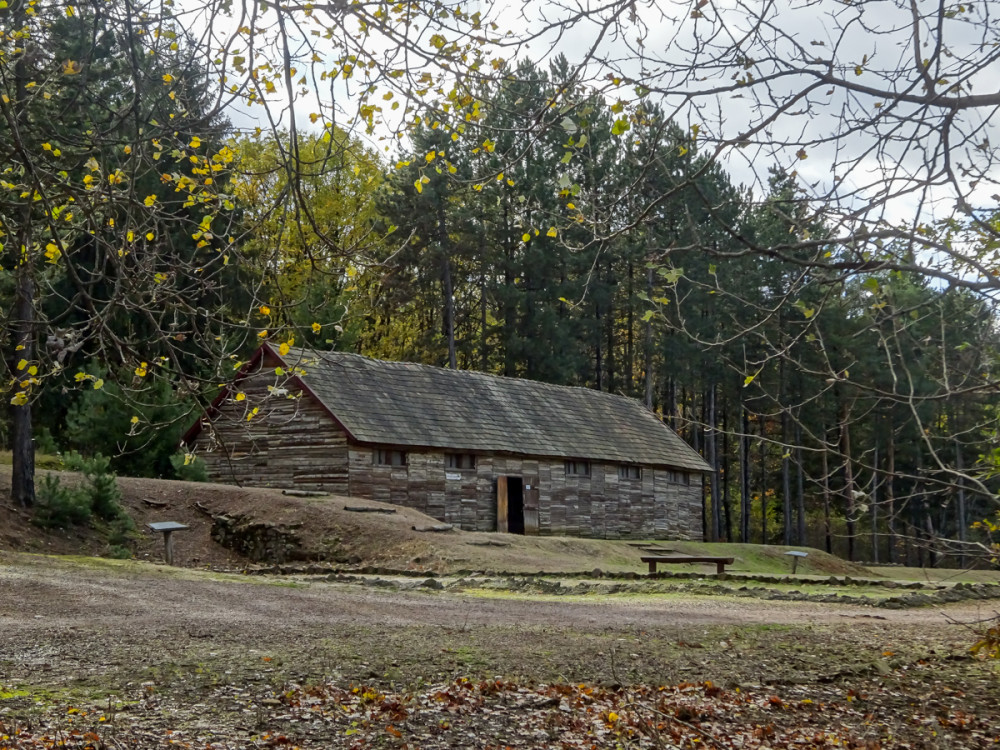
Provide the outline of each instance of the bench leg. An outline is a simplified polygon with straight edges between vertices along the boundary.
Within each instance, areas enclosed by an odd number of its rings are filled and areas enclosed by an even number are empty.
[[[657,564],[654,560],[648,563],[649,571],[649,573],[655,573],[657,569]]]
[[[720,575],[724,573],[725,571],[725,563],[721,562],[716,562],[717,568],[717,574]]]

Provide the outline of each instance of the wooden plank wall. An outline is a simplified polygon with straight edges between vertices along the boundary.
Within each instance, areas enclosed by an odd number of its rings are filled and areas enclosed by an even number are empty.
[[[526,459],[521,457],[478,455],[475,470],[446,470],[444,452],[407,452],[408,466],[392,468],[373,465],[375,448],[350,446],[350,495],[411,507],[466,530],[496,531],[496,476],[522,477],[522,483],[539,487],[539,534],[617,539],[640,538],[682,539],[701,538],[701,481],[697,475],[690,486],[671,481],[671,472],[644,466],[641,479],[619,479],[617,464],[591,464],[591,477],[566,476],[563,460]]]
[[[192,449],[205,462],[209,478],[215,481],[251,486],[324,490],[344,494],[348,492],[347,438],[320,405],[307,396],[286,390],[287,378],[275,375],[272,368],[264,364],[259,372],[242,380],[219,406],[219,414],[199,434]],[[260,411],[250,419],[246,419],[255,407]]]

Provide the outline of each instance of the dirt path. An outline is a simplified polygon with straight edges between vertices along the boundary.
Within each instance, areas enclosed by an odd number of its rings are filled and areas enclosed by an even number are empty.
[[[451,594],[420,588],[416,581],[402,584],[415,590],[386,592],[360,585],[316,581],[291,583],[274,577],[237,578],[137,564],[105,567],[100,564],[79,566],[44,558],[20,558],[28,563],[9,567],[0,565],[0,634],[53,626],[146,628],[166,624],[213,627],[239,631],[248,627],[259,629],[269,622],[281,622],[282,629],[334,623],[351,624],[379,623],[389,626],[430,625],[448,627],[460,622],[470,625],[564,626],[588,630],[621,627],[780,625],[841,623],[846,619],[878,619],[890,624],[946,626],[949,620],[970,620],[983,615],[984,606],[968,605],[900,611],[882,610],[875,616],[870,608],[807,602],[767,601],[717,597],[671,595],[663,597],[622,598],[594,597],[589,601],[558,601],[499,596],[495,598]]]
[[[868,747],[981,747],[980,739],[1000,737],[1000,686],[994,666],[968,658],[969,631],[948,621],[975,619],[993,610],[970,605],[898,611],[809,602],[775,601],[684,594],[560,597],[478,592],[458,594],[421,587],[419,579],[399,581],[406,590],[363,584],[224,575],[141,564],[0,555],[0,737],[13,726],[25,734],[20,742],[0,748],[34,749],[76,727],[95,731],[113,747],[273,747],[268,738],[291,736],[300,747],[494,747],[499,735],[509,747],[546,747],[576,731],[579,742],[562,747],[590,747],[602,733],[622,739],[614,713],[647,732],[657,685],[675,685],[670,711],[683,718],[672,729],[744,738],[749,748],[779,737],[805,738],[831,731],[845,744],[857,737],[909,737],[920,742]],[[698,685],[700,708],[691,708],[686,685]],[[510,705],[536,705],[529,717],[510,710]],[[660,747],[651,735],[628,746]],[[936,726],[934,716],[947,716],[947,732]],[[529,738],[523,731],[529,720],[536,728]]]

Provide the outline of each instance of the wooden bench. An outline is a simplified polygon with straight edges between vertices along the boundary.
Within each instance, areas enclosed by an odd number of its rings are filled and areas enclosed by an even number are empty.
[[[688,556],[672,555],[670,556],[643,556],[640,558],[642,562],[648,563],[650,573],[655,573],[659,564],[713,563],[717,566],[717,574],[724,574],[726,565],[734,564],[734,558],[707,556],[700,557],[696,556]]]

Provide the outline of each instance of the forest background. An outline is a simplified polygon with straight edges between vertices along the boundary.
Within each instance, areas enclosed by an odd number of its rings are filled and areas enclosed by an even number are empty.
[[[9,412],[0,423],[0,440],[13,451],[15,501],[34,503],[33,451],[103,453],[122,474],[190,477],[198,458],[178,449],[179,437],[263,341],[483,371],[619,393],[644,401],[717,469],[705,485],[704,518],[709,540],[815,545],[854,559],[919,564],[987,558],[996,509],[997,265],[994,180],[988,117],[997,103],[970,90],[995,61],[947,45],[951,23],[995,35],[977,11],[873,2],[831,12],[838,41],[880,12],[899,11],[902,41],[937,39],[934,54],[877,67],[876,57],[836,43],[817,81],[796,89],[777,82],[790,70],[809,78],[814,59],[774,54],[783,44],[802,45],[765,10],[744,12],[740,46],[718,36],[731,20],[700,3],[680,4],[654,27],[688,28],[691,53],[711,60],[650,64],[643,50],[602,51],[605,34],[654,28],[644,14],[657,6],[609,5],[588,19],[595,41],[580,61],[552,52],[533,59],[525,44],[582,22],[570,16],[518,36],[462,5],[320,7],[78,3],[11,0],[0,4],[0,167],[0,292]],[[749,120],[731,132],[703,106],[737,91],[755,101]],[[778,128],[781,116],[835,123],[822,135]],[[810,99],[818,85],[843,95],[832,115]],[[267,404],[245,401],[247,422],[266,414]],[[772,55],[732,57],[755,43]],[[815,160],[829,166],[833,180],[816,178]],[[859,155],[844,153],[854,138],[864,142]],[[264,125],[246,128],[248,111]]]

